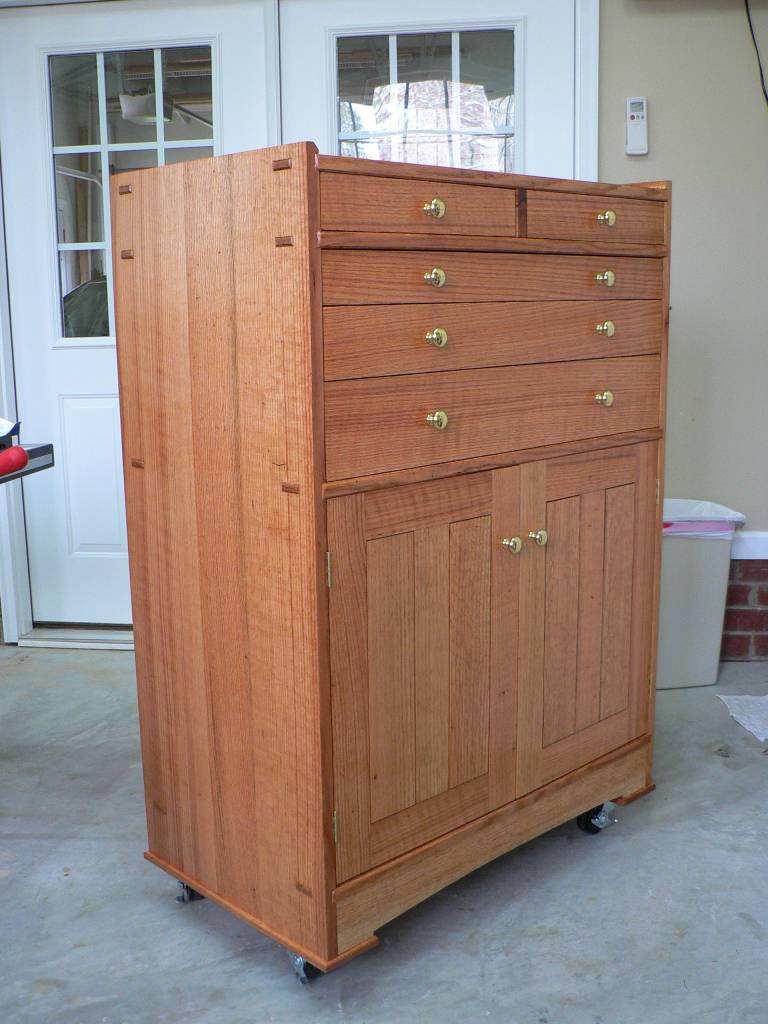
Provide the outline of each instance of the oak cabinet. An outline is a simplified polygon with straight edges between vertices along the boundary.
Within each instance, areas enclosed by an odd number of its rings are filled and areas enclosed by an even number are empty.
[[[650,790],[667,324],[670,192],[667,183],[617,186],[319,156],[309,143],[118,174],[111,179],[117,346],[149,860],[326,971],[375,946],[378,927],[478,866],[609,799],[632,799]]]

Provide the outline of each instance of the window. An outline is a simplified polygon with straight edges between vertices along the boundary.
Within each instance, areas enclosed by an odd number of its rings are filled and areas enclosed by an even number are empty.
[[[485,29],[481,30],[340,37],[337,41],[339,153],[349,156],[510,172],[514,167],[515,101],[514,78],[514,29]]]
[[[119,171],[166,164],[213,155],[214,131],[211,46],[198,45],[151,49],[58,55],[49,57],[53,168],[56,205],[56,235],[60,288],[61,330],[63,338],[108,338],[115,335],[111,281],[109,191],[104,178]]]

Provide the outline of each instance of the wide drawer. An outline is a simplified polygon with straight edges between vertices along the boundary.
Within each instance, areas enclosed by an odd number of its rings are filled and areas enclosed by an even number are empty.
[[[661,201],[649,201],[529,190],[526,195],[527,235],[531,237],[616,242],[659,244],[664,243],[664,219],[665,203]]]
[[[659,390],[660,360],[658,356],[632,357],[482,369],[328,382],[325,389],[326,474],[328,481],[377,473],[659,426]],[[448,426],[440,431],[426,420],[439,409],[447,414]],[[607,390],[612,392],[613,404],[609,407],[595,400]]]
[[[662,260],[655,258],[602,256],[598,257],[461,252],[351,251],[325,251],[322,256],[322,296],[324,305],[346,305],[427,302],[478,302],[482,301],[617,298],[660,298],[662,291]]]
[[[517,232],[517,189],[459,184],[323,172],[320,177],[320,216],[322,229],[326,230],[515,236]]]
[[[583,301],[455,303],[325,307],[323,321],[325,380],[331,380],[495,366],[660,352],[663,330],[662,304],[654,300],[588,300]]]

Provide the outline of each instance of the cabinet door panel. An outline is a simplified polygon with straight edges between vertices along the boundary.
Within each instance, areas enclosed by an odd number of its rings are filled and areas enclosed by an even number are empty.
[[[518,795],[590,762],[645,731],[649,687],[655,505],[656,443],[652,443],[533,464],[521,468],[522,518],[525,530],[545,528],[549,536],[545,547],[528,546],[522,556],[520,614],[521,660],[519,699]]]
[[[337,877],[341,881],[423,843],[514,798],[516,715],[516,607],[518,558],[501,548],[501,537],[519,531],[518,468],[331,499],[328,503],[328,533],[334,573],[330,602],[335,791],[338,816]]]

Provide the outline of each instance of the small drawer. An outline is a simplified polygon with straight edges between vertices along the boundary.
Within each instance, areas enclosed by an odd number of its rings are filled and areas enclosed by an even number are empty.
[[[584,301],[457,303],[332,307],[325,308],[323,322],[325,380],[330,380],[605,357],[660,352],[663,332],[663,309],[656,300]]]
[[[512,300],[661,298],[663,261],[653,258],[601,256],[596,257],[462,252],[427,252],[351,250],[347,251],[324,251],[322,255],[323,305],[342,305],[508,301]]]
[[[321,229],[327,230],[416,233],[423,234],[461,234],[487,236],[515,236],[517,232],[517,189],[459,184],[325,172],[320,175],[320,205]]]
[[[660,357],[638,356],[621,359],[604,359],[329,382],[325,388],[326,475],[329,481],[594,437],[660,426]]]
[[[527,237],[649,244],[663,244],[665,202],[628,199],[529,190],[526,195]]]

